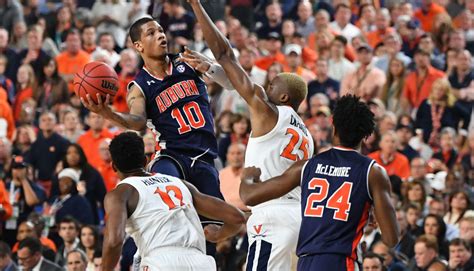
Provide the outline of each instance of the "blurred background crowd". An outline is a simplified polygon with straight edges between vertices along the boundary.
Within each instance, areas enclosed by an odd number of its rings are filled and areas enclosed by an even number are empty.
[[[474,198],[474,124],[471,120],[474,101],[474,14],[474,0],[320,0],[209,0],[202,3],[218,28],[229,39],[242,66],[254,82],[266,87],[279,72],[293,72],[303,77],[308,83],[308,96],[299,111],[312,135],[319,153],[331,147],[331,111],[337,98],[347,93],[359,95],[368,103],[377,120],[377,132],[364,141],[361,151],[383,166],[390,176],[402,239],[393,250],[382,244],[375,220],[367,226],[358,249],[365,270],[474,270],[474,213],[472,209]],[[126,87],[143,64],[127,35],[128,27],[138,18],[149,16],[155,17],[167,32],[170,53],[180,53],[185,46],[212,58],[201,31],[184,0],[0,0],[0,217],[1,223],[0,270],[57,270],[100,270],[102,233],[104,223],[103,200],[107,191],[113,189],[118,180],[112,167],[108,145],[112,137],[123,130],[98,115],[87,112],[73,93],[72,80],[75,73],[91,60],[102,61],[114,67],[119,76],[119,89],[112,105],[116,111],[127,112]],[[220,151],[216,164],[220,171],[221,189],[226,200],[244,211],[249,211],[239,198],[238,191],[245,150],[251,128],[246,104],[233,89],[226,89],[206,78]],[[218,244],[218,265],[220,270],[242,270],[247,249],[246,234],[242,234]],[[119,270],[130,270],[134,251],[133,242],[127,240]],[[146,153],[151,159],[158,145],[150,130],[143,135]]]

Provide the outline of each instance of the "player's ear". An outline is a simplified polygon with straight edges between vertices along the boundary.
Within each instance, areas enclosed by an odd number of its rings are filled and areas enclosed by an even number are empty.
[[[284,94],[281,94],[279,99],[282,105],[283,104],[287,104],[289,102],[290,98],[288,94],[286,93],[282,93]]]
[[[138,52],[142,53],[143,51],[143,45],[141,41],[137,41],[133,43],[134,47]]]
[[[117,172],[117,169],[114,163],[112,161],[112,169],[115,171],[113,172]]]

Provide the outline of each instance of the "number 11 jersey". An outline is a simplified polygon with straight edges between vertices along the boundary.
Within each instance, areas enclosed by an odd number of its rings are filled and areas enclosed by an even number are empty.
[[[307,162],[302,170],[301,183],[301,204],[302,220],[296,254],[300,257],[318,254],[339,254],[357,260],[356,251],[357,246],[362,236],[364,227],[367,223],[372,202],[368,184],[368,176],[374,161],[354,150],[336,147],[319,154]]]

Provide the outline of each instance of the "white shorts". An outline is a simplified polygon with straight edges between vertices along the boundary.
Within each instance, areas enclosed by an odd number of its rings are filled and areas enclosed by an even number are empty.
[[[212,257],[207,255],[196,249],[186,248],[164,247],[158,251],[154,251],[152,256],[142,257],[140,265],[140,271],[216,271],[216,265],[215,261]]]
[[[300,228],[301,220],[300,203],[295,201],[294,203],[271,204],[264,207],[256,208],[252,208],[252,213],[247,222],[247,231],[249,242],[249,248],[247,258],[247,271],[259,271],[268,270],[289,271],[291,268],[292,257],[296,252],[296,247]]]

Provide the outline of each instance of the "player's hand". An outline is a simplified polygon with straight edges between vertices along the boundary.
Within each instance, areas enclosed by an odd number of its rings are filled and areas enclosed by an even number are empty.
[[[254,167],[246,167],[248,168],[244,168],[241,174],[241,178],[242,182],[249,184],[256,183],[260,182],[260,178],[261,172],[260,168]]]
[[[178,60],[186,63],[201,73],[206,73],[209,69],[211,65],[211,61],[209,59],[195,51],[190,50],[189,48],[185,47],[185,51],[181,54],[181,56]]]
[[[206,240],[213,243],[217,243],[217,242],[221,241],[219,235],[219,231],[220,233],[221,226],[219,226],[214,224],[210,224],[204,227],[204,232]]]
[[[89,110],[105,117],[112,112],[109,106],[110,102],[110,95],[108,94],[107,93],[105,101],[102,101],[102,98],[100,94],[97,94],[97,99],[98,103],[95,103],[92,99],[90,95],[91,94],[87,94],[86,99],[80,98],[83,105]]]

